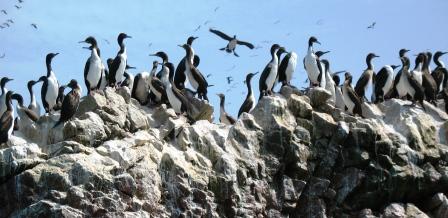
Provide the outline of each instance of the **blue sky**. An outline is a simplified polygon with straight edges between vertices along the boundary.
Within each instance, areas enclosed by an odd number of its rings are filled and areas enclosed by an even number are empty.
[[[219,105],[216,93],[221,92],[227,96],[226,110],[235,117],[246,94],[246,87],[242,82],[248,72],[262,71],[270,58],[269,49],[272,43],[277,43],[297,53],[300,60],[296,70],[293,85],[300,87],[304,86],[306,77],[301,61],[306,53],[308,37],[315,35],[323,45],[316,45],[315,50],[327,50],[332,51],[324,57],[330,60],[332,71],[347,70],[353,73],[355,81],[365,68],[365,57],[370,51],[382,56],[374,61],[377,72],[384,64],[399,64],[398,50],[402,48],[412,49],[411,54],[429,49],[433,52],[437,50],[448,51],[447,30],[446,28],[448,1],[444,0],[421,1],[415,0],[338,0],[330,1],[252,0],[240,1],[205,0],[127,1],[85,0],[71,1],[49,0],[26,0],[19,11],[14,6],[18,2],[14,0],[0,0],[0,8],[7,11],[9,15],[0,14],[1,23],[13,18],[14,22],[9,28],[0,30],[0,55],[5,54],[4,58],[0,59],[0,76],[12,76],[15,80],[8,84],[8,88],[24,95],[25,99],[29,98],[25,83],[31,79],[37,79],[46,73],[45,62],[45,55],[50,52],[60,52],[53,62],[53,69],[60,83],[65,83],[74,78],[84,85],[83,74],[84,64],[90,53],[77,42],[91,35],[97,38],[104,62],[109,57],[115,57],[118,50],[116,39],[118,33],[125,32],[133,38],[126,41],[129,64],[138,68],[131,71],[134,75],[142,71],[149,71],[154,58],[147,55],[160,50],[167,52],[171,61],[176,65],[185,54],[183,49],[176,45],[184,43],[189,36],[199,36],[193,46],[201,61],[199,68],[204,75],[210,74],[209,83],[216,86],[209,88],[209,97],[216,110]],[[231,35],[235,34],[241,39],[263,47],[252,50],[242,47],[237,48],[239,58],[218,50],[227,43],[208,31],[211,26]],[[233,89],[227,92],[230,86],[226,82],[226,76],[232,76],[236,84]],[[258,99],[258,74],[252,83]],[[376,29],[370,30],[365,27],[376,21]],[[40,86],[34,88],[39,100]],[[37,30],[31,27],[31,23],[37,23]],[[195,31],[200,24],[200,29]]]

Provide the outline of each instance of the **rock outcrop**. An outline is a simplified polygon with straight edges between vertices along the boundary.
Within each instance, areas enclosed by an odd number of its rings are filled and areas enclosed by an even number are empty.
[[[448,114],[426,103],[427,112],[417,107],[409,107],[405,101],[391,100],[379,105],[363,105],[363,118],[351,116],[326,103],[329,96],[323,89],[310,90],[309,97],[293,90],[281,90],[286,94],[263,98],[250,114],[244,113],[233,126],[209,123],[210,109],[195,110],[202,120],[192,123],[164,105],[153,107],[141,106],[124,91],[115,92],[111,88],[83,98],[75,119],[51,130],[57,115],[43,117],[35,124],[13,136],[7,147],[0,149],[0,217],[241,217],[448,217],[448,148],[447,144]]]

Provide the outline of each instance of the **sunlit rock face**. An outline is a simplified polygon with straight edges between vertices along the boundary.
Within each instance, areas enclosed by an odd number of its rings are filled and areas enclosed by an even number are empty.
[[[317,88],[304,95],[298,90],[283,88],[281,94],[261,99],[251,114],[244,113],[233,126],[211,123],[213,108],[206,102],[198,101],[188,116],[178,115],[166,105],[154,106],[140,106],[129,94],[127,89],[115,91],[109,88],[83,98],[75,118],[56,128],[52,128],[58,115],[44,116],[35,124],[17,133],[0,151],[0,217],[241,217],[448,217],[448,178],[447,113],[426,103],[426,112],[419,107],[409,107],[410,101],[390,100],[378,105],[363,104],[363,118],[349,115],[327,103],[329,96],[325,90]]]

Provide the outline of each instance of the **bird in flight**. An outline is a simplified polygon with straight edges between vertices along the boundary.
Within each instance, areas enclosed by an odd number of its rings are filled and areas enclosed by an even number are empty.
[[[316,23],[316,25],[319,25],[320,26],[324,24],[324,20],[323,19],[319,19]]]
[[[10,24],[5,22],[5,23],[2,24],[6,26],[9,27],[10,27]]]
[[[17,8],[15,9],[21,9],[22,7],[17,5],[13,5]]]
[[[149,47],[151,47],[153,43],[149,43],[148,46]]]
[[[211,22],[210,20],[206,20],[203,25],[206,25]]]
[[[221,31],[210,28],[210,30],[209,31],[215,34],[221,38],[228,41],[228,43],[226,46],[226,47],[219,49],[225,51],[228,53],[233,53],[236,57],[240,57],[239,56],[235,51],[236,46],[238,45],[242,45],[246,46],[251,49],[255,48],[254,47],[254,45],[248,42],[238,40],[235,35],[232,37],[229,36]]]
[[[1,25],[0,24],[0,29],[4,29],[5,27]]]
[[[107,39],[103,38],[103,39],[107,44],[111,44],[110,43]]]
[[[207,73],[206,78],[208,78],[213,74],[208,74]]]
[[[231,76],[227,76],[226,79],[227,79],[227,83],[230,84],[232,84],[230,83],[234,80],[233,79]]]
[[[280,20],[276,20],[273,24],[276,24],[280,23]]]
[[[220,7],[218,5],[214,10],[215,13]]]
[[[12,19],[8,19],[7,22],[10,22],[12,25],[14,23]]]
[[[196,32],[201,28],[201,25],[200,25],[193,31]]]
[[[33,23],[30,25],[36,29],[38,29],[37,25]]]
[[[5,14],[6,16],[7,14],[6,10],[1,10],[1,12]]]
[[[2,60],[5,56],[5,53],[3,53],[0,57]]]
[[[373,22],[372,24],[367,27],[367,29],[374,29],[374,28],[376,24],[376,22]]]
[[[226,70],[228,72],[234,69],[235,69],[236,66],[234,64],[232,67]]]
[[[19,3],[23,3],[25,1],[21,0],[18,0]]]

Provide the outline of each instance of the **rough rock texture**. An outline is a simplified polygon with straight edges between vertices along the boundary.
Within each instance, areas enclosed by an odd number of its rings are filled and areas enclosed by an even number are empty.
[[[153,107],[143,107],[129,97],[127,90],[114,91],[110,88],[83,98],[78,113],[73,120],[51,130],[57,115],[44,117],[34,126],[16,134],[0,152],[0,217],[181,217],[448,217],[448,177],[447,114],[428,104],[426,113],[418,107],[408,107],[409,101],[391,100],[377,106],[364,104],[366,118],[353,117],[325,103],[329,94],[319,89],[311,89],[308,96],[287,88],[282,89],[286,96],[264,97],[250,114],[244,113],[234,126],[211,123],[205,119],[191,124],[184,116],[178,116],[164,105]]]

